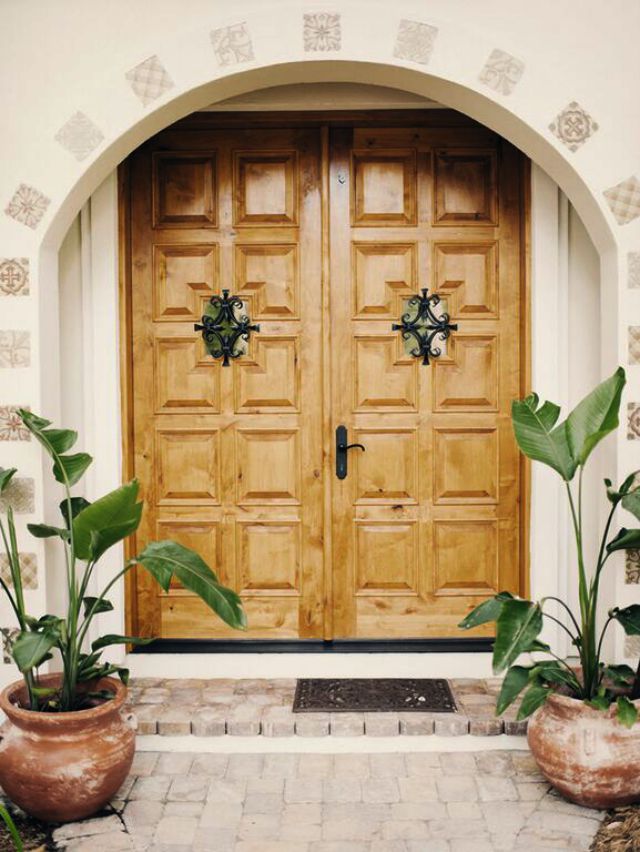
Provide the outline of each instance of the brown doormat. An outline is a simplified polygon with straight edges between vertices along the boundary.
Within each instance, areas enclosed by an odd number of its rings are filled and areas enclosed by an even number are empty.
[[[458,712],[450,686],[446,679],[404,679],[383,678],[379,679],[298,679],[292,712]]]

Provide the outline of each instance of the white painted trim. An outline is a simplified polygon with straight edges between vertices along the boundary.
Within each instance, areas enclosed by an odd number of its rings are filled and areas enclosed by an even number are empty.
[[[355,753],[425,753],[481,752],[499,750],[528,750],[527,737],[500,735],[491,737],[464,735],[456,737],[433,736],[357,737],[338,737],[306,738],[298,736],[275,738],[261,736],[249,737],[224,736],[216,737],[172,736],[149,735],[136,737],[136,751],[169,752],[223,753],[229,754],[246,753],[314,753],[334,754]]]
[[[90,199],[90,269],[82,286],[84,310],[78,305],[78,316],[67,321],[82,321],[85,331],[83,349],[92,355],[86,359],[83,386],[86,447],[97,457],[87,483],[87,494],[94,497],[119,485],[122,467],[119,381],[117,184],[114,172]],[[568,393],[568,341],[567,206],[553,180],[534,164],[532,168],[532,385],[544,397],[566,405]],[[253,677],[258,670],[262,677],[329,676],[418,676],[490,676],[490,656],[485,654],[434,654],[327,655],[127,655],[127,663],[135,675],[174,677],[205,676],[230,677]],[[532,467],[531,542],[532,596],[565,595],[572,575],[567,573],[570,526],[557,476],[539,464]],[[115,606],[114,612],[101,615],[95,630],[111,632],[124,631],[124,587],[120,582],[112,596]],[[101,565],[99,578],[102,583],[122,564],[122,550],[115,547]],[[558,648],[560,630],[552,625],[545,628],[544,638]]]

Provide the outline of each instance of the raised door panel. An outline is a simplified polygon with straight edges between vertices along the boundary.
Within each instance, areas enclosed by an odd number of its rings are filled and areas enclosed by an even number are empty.
[[[298,595],[300,590],[301,544],[300,522],[287,522],[280,520],[248,521],[237,523],[237,551],[241,590],[254,596],[285,595]]]
[[[370,595],[391,595],[396,594],[416,596],[418,577],[418,530],[416,522],[395,521],[391,522],[358,521],[355,525],[355,558],[357,567],[356,580],[356,592],[357,596]]]
[[[297,319],[299,310],[299,266],[297,245],[293,243],[277,244],[252,244],[236,244],[235,255],[235,271],[236,293],[248,302],[252,320],[288,320]]]
[[[354,151],[352,161],[353,211],[353,224],[374,226],[387,225],[416,225],[417,200],[416,173],[416,157],[414,149],[398,150],[387,150],[381,151]]]
[[[217,257],[217,245],[163,245],[154,247],[153,279],[154,283],[153,293],[154,315],[155,321],[200,320],[206,300],[210,298],[218,286]]]
[[[354,410],[365,412],[403,411],[415,411],[417,404],[417,379],[414,360],[410,356],[401,351],[397,337],[386,335],[363,335],[354,338],[354,359],[350,368],[353,374]]]
[[[487,596],[498,592],[498,535],[497,522],[493,520],[452,520],[436,520],[434,538],[434,558],[435,596]]]
[[[245,357],[234,362],[235,374],[236,412],[299,412],[299,369],[298,338],[294,336],[280,336],[270,335],[255,338]]]
[[[218,505],[220,501],[220,463],[219,434],[217,430],[212,430],[185,428],[160,428],[156,434],[156,448],[155,452],[157,480],[156,490],[158,505]]]
[[[496,504],[498,500],[498,453],[499,449],[497,428],[491,427],[483,428],[473,427],[435,428],[434,433],[434,493],[433,497],[435,505],[457,504],[461,505],[484,504]]]
[[[435,290],[446,302],[447,310],[453,320],[476,319],[496,319],[498,315],[498,274],[497,261],[498,249],[495,241],[486,243],[434,243],[434,262]]]
[[[353,244],[352,274],[353,290],[353,313],[356,318],[367,319],[396,319],[401,311],[402,299],[416,290],[416,246],[412,243],[382,243],[377,242],[357,242]]]
[[[448,350],[448,357],[434,364],[434,386],[435,408],[438,411],[476,411],[495,412],[498,408],[499,382],[499,342],[496,335],[463,334],[459,332],[452,337]]]
[[[155,153],[153,160],[153,222],[155,228],[212,228],[217,226],[216,193],[217,188],[216,171],[216,158],[214,154],[206,155],[195,153],[163,153]]]
[[[353,441],[364,444],[366,451],[352,453],[350,464],[354,466],[351,473],[355,486],[355,502],[362,505],[399,504],[416,504],[418,500],[418,436],[416,429],[389,428],[384,429],[362,428],[355,431]]]
[[[297,152],[293,151],[266,152],[260,151],[244,151],[234,153],[234,223],[238,226],[295,226],[298,220],[298,167]]]
[[[497,157],[495,150],[486,151],[445,149],[436,151],[434,155],[434,224],[458,226],[465,225],[497,225],[498,209]]]
[[[220,410],[220,366],[207,359],[201,341],[192,335],[183,337],[174,336],[157,338],[155,342],[155,402],[158,413],[186,412],[215,413]]]
[[[239,429],[236,434],[237,503],[241,505],[252,504],[270,505],[297,504],[301,501],[299,437],[297,430],[271,429]]]

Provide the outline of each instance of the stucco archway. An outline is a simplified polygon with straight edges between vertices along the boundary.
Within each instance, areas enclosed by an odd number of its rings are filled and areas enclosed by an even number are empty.
[[[15,371],[3,385],[7,400],[57,415],[60,395],[56,334],[50,331],[57,315],[57,249],[71,222],[86,199],[127,154],[160,129],[203,106],[247,91],[295,82],[366,82],[426,95],[463,112],[504,136],[543,168],[565,192],[580,215],[600,253],[603,300],[602,373],[626,358],[626,323],[632,321],[624,310],[623,251],[632,246],[638,222],[623,230],[615,225],[602,191],[626,178],[634,167],[630,146],[632,118],[622,103],[616,100],[606,121],[603,108],[593,110],[601,124],[597,139],[576,156],[549,131],[549,123],[562,106],[580,96],[579,73],[598,96],[609,85],[594,65],[587,36],[572,54],[574,68],[562,64],[574,24],[570,10],[555,14],[553,33],[541,22],[525,20],[500,0],[491,0],[481,17],[469,15],[463,4],[435,3],[426,22],[421,3],[405,0],[393,5],[342,0],[335,9],[341,37],[325,51],[308,47],[302,36],[309,7],[304,3],[281,4],[281,15],[253,0],[239,0],[232,19],[222,19],[204,2],[195,2],[187,24],[166,14],[141,29],[132,18],[126,33],[78,19],[73,2],[54,18],[38,20],[44,56],[49,42],[66,46],[70,23],[89,57],[83,66],[74,67],[73,50],[55,54],[64,87],[56,88],[45,72],[12,70],[16,98],[21,97],[20,73],[31,86],[20,104],[43,121],[40,135],[20,119],[3,138],[4,160],[12,165],[1,188],[7,201],[22,181],[52,200],[33,230],[11,214],[0,223],[5,255],[30,257],[32,294],[11,313],[12,326],[31,333],[31,362],[27,372]],[[71,157],[55,134],[76,110],[83,110],[99,129],[100,141],[83,159]],[[522,59],[525,75],[514,91],[500,90],[481,81],[483,63],[497,50]],[[155,55],[171,81],[146,103],[131,92],[131,73]],[[47,491],[36,449],[24,447],[21,457],[35,485],[34,516],[55,505]],[[249,39],[250,50],[222,57],[211,36],[242,26]],[[612,473],[629,454],[623,434],[611,444],[607,466]],[[418,36],[411,51],[398,51],[398,37],[407,23]],[[38,550],[40,590],[32,595],[35,608],[45,599],[44,550]],[[601,22],[595,17],[583,24],[596,39]],[[625,35],[618,32],[618,42],[606,47],[614,61]],[[614,131],[625,118],[628,132],[625,138]],[[20,12],[11,12],[19,26],[28,27]],[[633,376],[630,393],[636,393],[637,377]]]

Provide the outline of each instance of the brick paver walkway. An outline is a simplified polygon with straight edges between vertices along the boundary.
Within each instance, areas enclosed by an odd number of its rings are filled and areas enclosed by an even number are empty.
[[[292,707],[296,683],[295,679],[174,679],[138,678],[131,683],[129,699],[138,722],[138,733],[142,735],[193,736],[256,736],[277,737],[288,736],[311,737],[334,736],[402,736],[423,735],[458,736],[470,734],[474,736],[523,735],[526,731],[526,721],[516,721],[518,704],[513,705],[500,719],[495,716],[496,697],[501,685],[501,679],[449,679],[459,712],[455,713],[292,713]]]
[[[93,852],[128,850],[235,852],[432,852],[489,852],[493,850],[588,850],[603,814],[567,803],[551,792],[526,751],[492,751],[483,753],[251,754],[137,753],[132,774],[114,804],[114,812],[101,818],[64,826],[53,834],[59,849]]]

